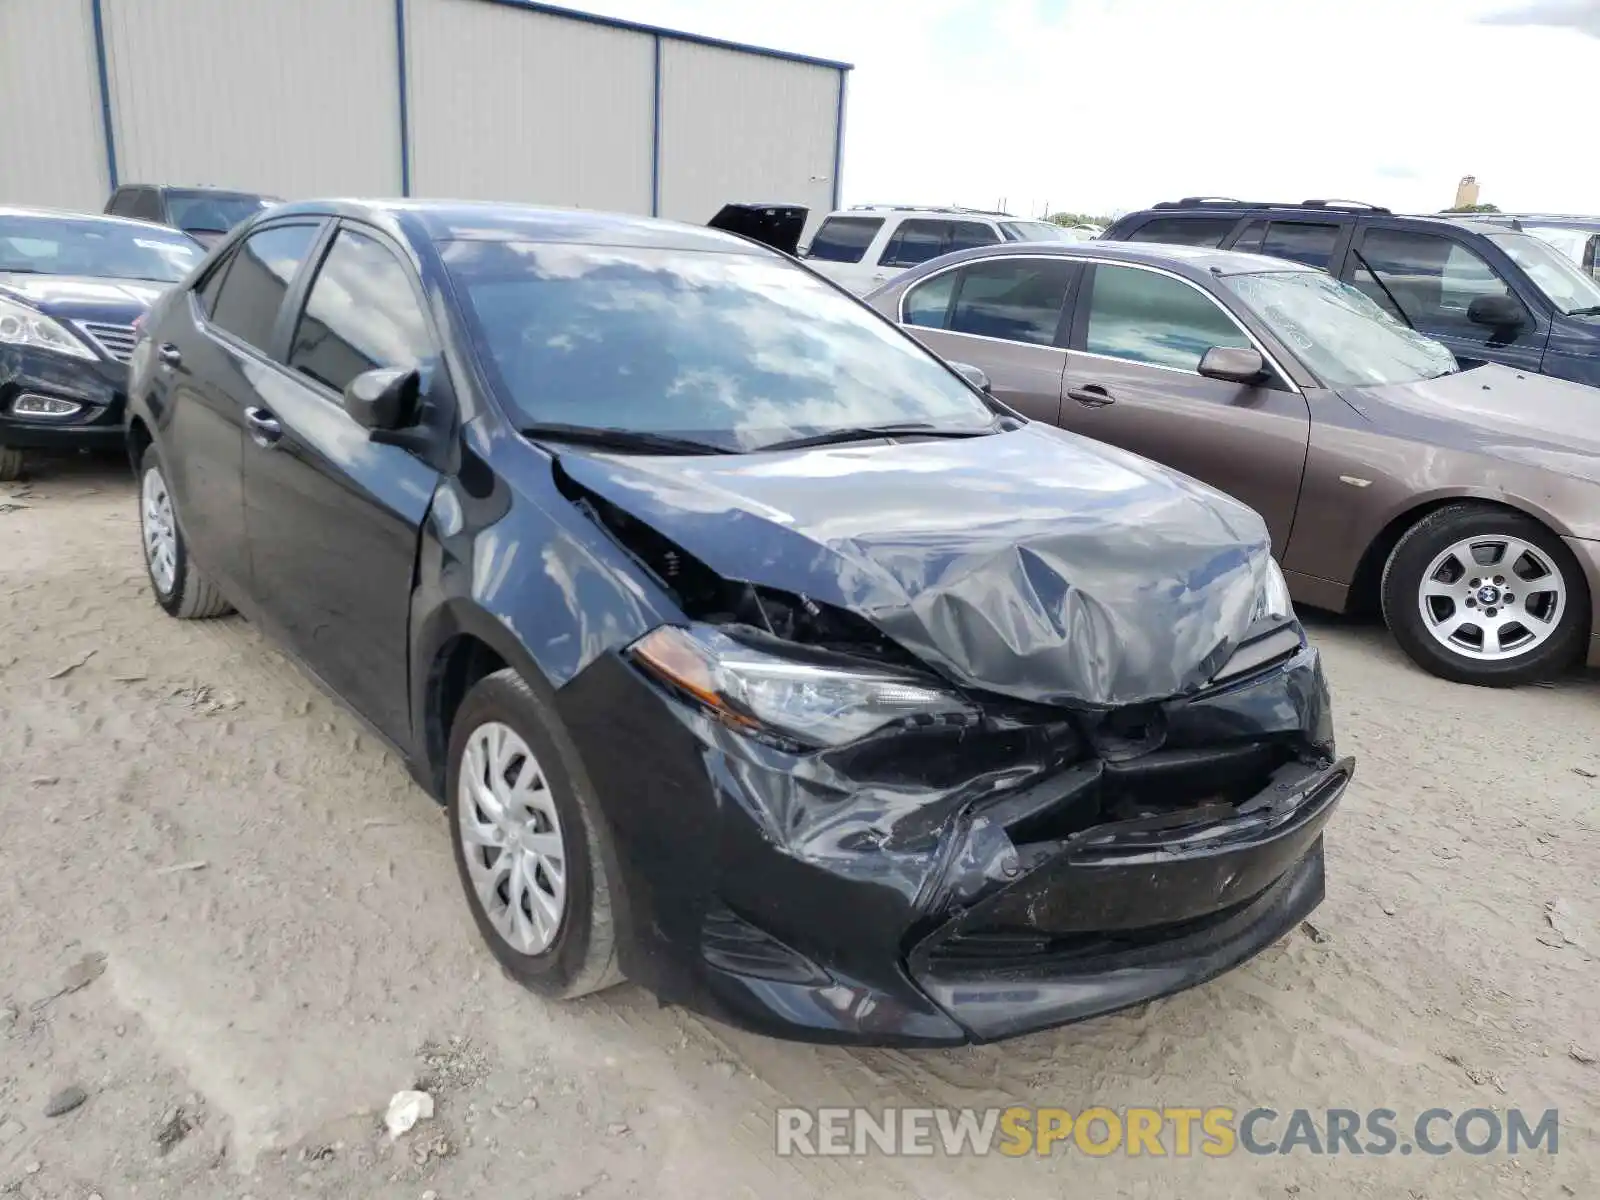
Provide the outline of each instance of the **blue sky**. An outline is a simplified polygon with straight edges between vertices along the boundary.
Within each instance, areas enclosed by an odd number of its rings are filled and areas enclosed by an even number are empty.
[[[845,200],[990,204],[1003,199],[1014,212],[1035,214],[1045,207],[1107,213],[1200,192],[1258,199],[1347,198],[1418,212],[1449,205],[1459,176],[1475,174],[1487,199],[1507,208],[1600,212],[1600,155],[1595,120],[1600,82],[1600,0],[1028,0],[808,0],[803,6],[758,0],[567,0],[586,10],[852,62],[844,167]]]

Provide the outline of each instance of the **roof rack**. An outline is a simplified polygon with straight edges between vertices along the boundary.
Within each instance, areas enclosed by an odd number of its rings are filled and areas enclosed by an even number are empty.
[[[1289,209],[1356,209],[1384,214],[1390,213],[1389,209],[1359,201],[1334,199],[1312,199],[1299,202],[1248,201],[1225,197],[1192,196],[1173,201],[1156,203],[1152,208],[1164,210],[1199,207]]]
[[[1013,214],[1001,211],[948,205],[901,204],[869,203],[851,205],[849,210],[884,211],[919,211],[952,214],[975,215],[1010,218]]]

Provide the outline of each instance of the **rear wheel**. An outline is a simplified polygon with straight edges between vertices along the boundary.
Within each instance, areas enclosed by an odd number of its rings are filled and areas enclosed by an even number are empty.
[[[0,446],[0,482],[12,482],[22,479],[23,463],[23,453],[19,448]]]
[[[508,668],[485,677],[465,697],[453,723],[447,773],[449,822],[460,877],[478,930],[508,974],[528,988],[551,998],[575,998],[604,988],[622,980],[616,961],[609,883],[602,853],[603,823],[586,781],[566,765],[576,754],[561,733],[557,718],[518,674]]]
[[[181,619],[206,619],[224,615],[232,611],[232,606],[217,587],[202,574],[189,558],[182,534],[177,522],[164,470],[154,445],[146,449],[140,464],[140,509],[141,537],[148,573],[156,600],[168,614]]]
[[[1560,538],[1529,517],[1482,505],[1462,504],[1439,509],[1421,520],[1401,538],[1386,565],[1382,585],[1383,615],[1403,649],[1425,669],[1448,680],[1489,686],[1508,686],[1550,677],[1575,660],[1587,625],[1589,599],[1583,574]]]

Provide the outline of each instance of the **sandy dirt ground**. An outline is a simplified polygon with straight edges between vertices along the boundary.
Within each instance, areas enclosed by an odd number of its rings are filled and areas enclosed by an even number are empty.
[[[933,1053],[812,1048],[753,1037],[669,1008],[630,985],[572,1005],[549,1005],[508,983],[479,943],[458,890],[444,818],[389,753],[240,619],[179,624],[150,601],[138,552],[134,483],[115,462],[75,459],[41,462],[31,483],[0,487],[0,1194],[29,1198],[214,1197],[695,1197],[1127,1197],[1194,1200],[1600,1196],[1600,832],[1600,678],[1590,674],[1508,693],[1449,686],[1409,666],[1378,626],[1312,618],[1334,688],[1341,746],[1358,757],[1358,779],[1330,829],[1328,901],[1305,928],[1213,984],[1124,1014],[1003,1044]],[[1070,1148],[1048,1158],[778,1158],[773,1151],[777,1108],[835,1105],[1220,1105],[1290,1109],[1560,1108],[1560,1152],[1554,1156],[1090,1158]],[[420,1083],[437,1098],[436,1116],[394,1143],[379,1128],[390,1095]],[[88,1098],[64,1116],[46,1116],[51,1096],[73,1086]]]

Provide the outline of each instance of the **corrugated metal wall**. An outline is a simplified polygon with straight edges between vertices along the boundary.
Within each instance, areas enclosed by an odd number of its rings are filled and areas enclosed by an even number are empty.
[[[114,182],[207,183],[286,196],[410,194],[495,199],[650,213],[703,223],[727,200],[801,202],[813,208],[813,223],[834,204],[842,69],[645,27],[565,15],[509,0],[55,0],[0,0],[0,203],[31,203],[99,210]],[[104,96],[94,17],[98,8],[104,45]],[[396,16],[404,12],[406,53],[402,62]],[[107,112],[112,136],[109,153],[103,131]]]
[[[654,110],[654,38],[647,34],[590,24],[476,0],[406,0],[412,194],[420,196],[496,199],[647,213],[651,211]]]
[[[703,224],[727,201],[806,203],[816,215],[832,207],[840,72],[834,68],[754,56],[694,42],[662,41],[662,118],[660,215]]]
[[[103,143],[100,98],[89,0],[0,0],[0,203],[98,210],[109,195],[107,160]]]
[[[394,0],[103,0],[103,16],[119,177],[122,182],[204,183],[297,196],[324,194],[392,195],[401,191]]]

